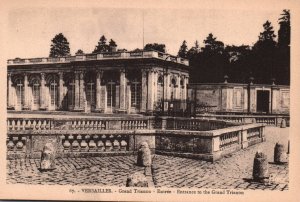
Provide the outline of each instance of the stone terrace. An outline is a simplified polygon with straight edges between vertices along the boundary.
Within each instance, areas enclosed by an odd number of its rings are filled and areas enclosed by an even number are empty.
[[[259,184],[251,181],[252,173],[253,160],[256,150],[264,151],[268,156],[269,162],[273,162],[273,154],[275,143],[279,141],[287,146],[288,136],[288,128],[283,129],[272,127],[266,127],[266,137],[267,141],[239,151],[225,157],[214,163],[204,161],[173,157],[159,155],[155,155],[153,169],[153,178],[156,187],[172,187],[176,188],[185,187],[204,188],[245,189],[280,190],[287,190],[289,181],[288,176],[288,165],[279,165],[269,164],[269,171],[272,176],[268,184]],[[125,186],[127,176],[135,172],[143,172],[144,168],[135,166],[136,156],[115,156],[113,157],[66,158],[56,159],[57,169],[51,172],[39,172],[39,159],[27,159],[7,160],[7,183],[11,184],[20,183],[26,184],[73,185],[86,185],[111,186]]]

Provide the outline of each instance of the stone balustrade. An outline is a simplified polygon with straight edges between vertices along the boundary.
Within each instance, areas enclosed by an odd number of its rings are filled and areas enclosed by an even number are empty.
[[[7,122],[8,135],[7,138],[7,150],[9,158],[21,157],[40,158],[41,151],[44,145],[50,141],[58,148],[58,154],[61,156],[104,155],[109,153],[115,155],[135,153],[141,142],[147,142],[150,146],[151,152],[202,159],[212,161],[216,160],[227,154],[252,145],[264,141],[264,124],[241,124],[216,120],[193,119],[168,117],[145,117],[117,118],[108,117],[94,118],[67,118],[63,119],[55,118],[24,118],[8,117]]]
[[[144,118],[136,118],[127,120],[125,119],[105,119],[89,118],[67,119],[61,120],[63,119],[39,118],[32,118],[28,119],[16,118],[8,118],[7,123],[7,130],[10,132],[22,131],[35,130],[85,130],[90,131],[97,130],[139,130],[152,129],[153,127],[154,117],[146,117]]]
[[[248,124],[246,125],[232,126],[230,127],[219,129],[205,131],[169,130],[157,130],[156,139],[156,145],[155,149],[156,153],[161,154],[185,157],[192,158],[202,159],[210,161],[214,161],[219,159],[223,156],[227,154],[247,147],[257,143],[265,141],[264,134],[264,124]]]
[[[230,122],[241,123],[254,123],[252,122],[259,123],[263,123],[267,125],[272,125],[279,126],[282,120],[285,119],[287,122],[288,127],[289,125],[290,118],[289,115],[197,115],[197,118],[203,118],[210,119],[221,120]]]
[[[67,63],[75,61],[81,61],[100,60],[115,59],[146,58],[155,58],[181,64],[187,66],[189,65],[189,61],[185,59],[175,56],[170,55],[168,54],[155,51],[142,51],[138,52],[112,52],[96,54],[90,54],[71,56],[62,57],[54,58],[38,58],[20,59],[22,58],[11,59],[7,61],[8,65],[21,65],[32,64],[57,63]]]

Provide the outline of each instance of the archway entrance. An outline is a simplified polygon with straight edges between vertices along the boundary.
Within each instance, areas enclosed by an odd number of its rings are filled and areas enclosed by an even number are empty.
[[[262,113],[269,113],[269,98],[270,92],[268,91],[258,90],[257,93],[257,112]]]

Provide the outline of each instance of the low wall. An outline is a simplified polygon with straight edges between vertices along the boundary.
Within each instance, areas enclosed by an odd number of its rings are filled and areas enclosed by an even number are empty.
[[[42,149],[46,143],[52,142],[56,149],[57,156],[64,157],[105,156],[109,155],[131,155],[136,153],[141,143],[145,141],[149,144],[150,148],[153,153],[196,158],[211,161],[217,160],[226,154],[246,147],[264,141],[263,124],[253,124],[241,125],[234,123],[216,120],[208,120],[162,117],[157,118],[151,117],[141,117],[143,118],[121,119],[86,118],[70,119],[58,119],[54,118],[42,119],[36,119],[8,118],[7,123],[7,158],[11,159],[18,158],[40,158]]]

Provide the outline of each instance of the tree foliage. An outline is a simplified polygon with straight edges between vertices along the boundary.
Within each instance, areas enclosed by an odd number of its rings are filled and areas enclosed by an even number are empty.
[[[66,38],[62,33],[59,33],[53,38],[51,42],[53,43],[51,45],[49,57],[61,57],[70,55],[70,52],[69,43]]]
[[[144,50],[150,51],[148,50],[154,50],[165,53],[166,52],[166,48],[165,44],[151,43],[147,44],[146,44],[144,48]]]
[[[187,42],[184,40],[178,52],[178,56],[182,58],[187,58],[188,47],[187,46]]]
[[[258,36],[257,40],[253,46],[243,45],[236,46],[232,45],[226,45],[211,33],[210,32],[203,42],[203,47],[200,48],[197,41],[194,46],[186,52],[187,46],[185,40],[179,50],[181,58],[185,56],[189,59],[191,68],[190,74],[191,82],[200,83],[223,82],[225,74],[229,77],[227,82],[248,83],[250,77],[254,77],[254,83],[261,83],[270,84],[274,78],[276,84],[289,85],[290,81],[290,15],[289,10],[284,10],[279,19],[278,41],[276,41],[276,36],[271,22],[267,21],[263,24],[262,29]]]
[[[116,50],[117,45],[115,41],[112,39],[110,39],[109,44],[107,44],[107,40],[105,36],[103,34],[100,38],[98,43],[93,52],[94,53],[110,52],[114,50]]]
[[[76,55],[80,55],[84,54],[83,50],[80,49],[79,48],[75,54]]]

